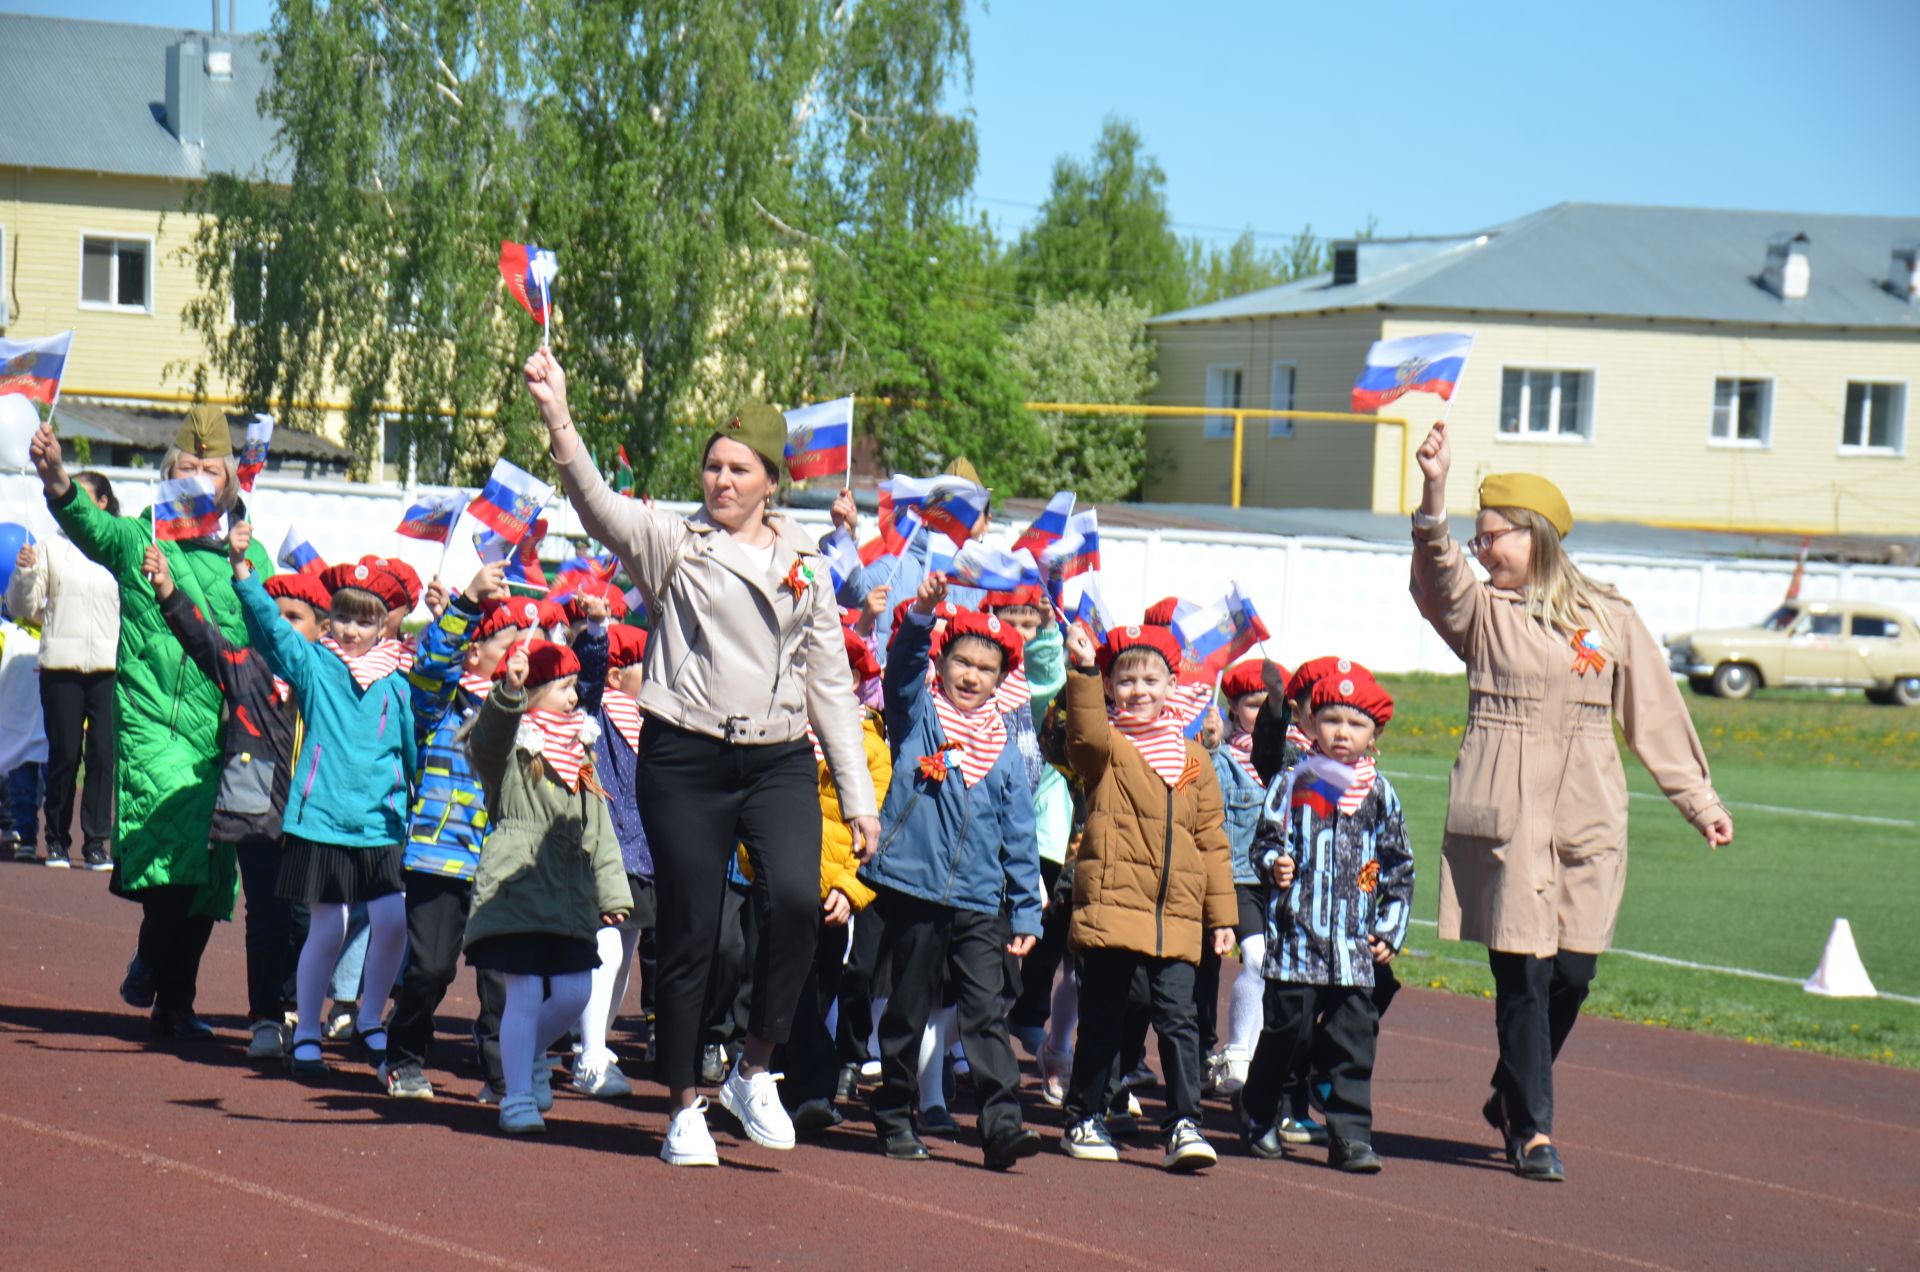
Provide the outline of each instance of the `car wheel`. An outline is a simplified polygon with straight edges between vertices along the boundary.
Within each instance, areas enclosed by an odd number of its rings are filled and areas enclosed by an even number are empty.
[[[1907,677],[1895,681],[1889,692],[1890,699],[1895,704],[1906,707],[1920,706],[1920,677]]]
[[[1711,695],[1715,692],[1714,685],[1714,679],[1710,676],[1695,675],[1688,677],[1688,683],[1691,690],[1696,694],[1706,696]]]
[[[1730,700],[1741,700],[1750,697],[1757,686],[1758,678],[1752,667],[1736,663],[1726,663],[1718,667],[1712,676],[1712,689],[1720,697]]]

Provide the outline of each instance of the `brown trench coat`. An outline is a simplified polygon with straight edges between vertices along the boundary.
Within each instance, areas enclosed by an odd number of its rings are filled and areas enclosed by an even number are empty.
[[[1627,790],[1611,724],[1617,719],[1627,742],[1680,813],[1700,830],[1725,814],[1711,783],[1706,757],[1661,649],[1630,603],[1616,597],[1611,608],[1615,635],[1603,645],[1604,669],[1577,672],[1571,639],[1528,618],[1521,593],[1494,588],[1475,575],[1443,522],[1430,528],[1416,518],[1411,588],[1417,608],[1468,667],[1468,720],[1451,780],[1442,859],[1439,937],[1479,942],[1494,950],[1545,957],[1560,951],[1603,953],[1611,942],[1625,881],[1627,858]]]

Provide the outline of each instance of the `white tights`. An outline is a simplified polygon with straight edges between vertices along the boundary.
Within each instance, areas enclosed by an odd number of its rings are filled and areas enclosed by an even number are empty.
[[[319,1041],[324,1021],[324,1004],[332,974],[346,937],[349,906],[343,903],[316,902],[310,905],[310,928],[298,960],[296,976],[297,1023],[294,1034],[295,1043]],[[368,902],[369,939],[356,1027],[361,1036],[383,1029],[382,1016],[405,950],[407,936],[405,901],[403,893],[391,893]]]
[[[503,1074],[508,1096],[532,1096],[534,1063],[579,1019],[591,992],[591,972],[581,971],[550,976],[505,974],[506,999],[499,1034]]]
[[[1064,968],[1055,986],[1050,1006],[1048,1031],[1043,1047],[1043,1053],[1056,1070],[1066,1068],[1073,1055],[1079,1012],[1079,988],[1074,969],[1070,966]]]
[[[601,963],[590,974],[591,990],[577,1026],[582,1043],[581,1065],[589,1070],[602,1070],[616,1059],[607,1045],[607,1035],[619,1008],[624,1001],[640,933],[638,927],[629,930],[614,926],[601,926],[595,937]]]
[[[1236,1060],[1251,1060],[1264,1020],[1265,978],[1263,972],[1266,941],[1264,934],[1246,936],[1240,940],[1240,969],[1232,984],[1228,1034],[1224,1052]]]

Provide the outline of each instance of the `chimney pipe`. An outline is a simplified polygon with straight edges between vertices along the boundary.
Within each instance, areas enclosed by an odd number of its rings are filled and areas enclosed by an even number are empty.
[[[217,36],[220,30],[219,21],[219,0],[211,0],[211,17],[210,34]]]
[[[1811,281],[1811,268],[1806,249],[1811,240],[1803,233],[1781,233],[1773,236],[1768,243],[1766,263],[1761,278],[1763,286],[1785,300],[1801,300],[1809,294]]]
[[[204,144],[204,79],[201,67],[201,48],[195,39],[187,37],[168,47],[165,56],[165,103],[167,127],[184,146]]]
[[[1895,296],[1910,303],[1920,299],[1920,239],[1896,240],[1893,246],[1890,275],[1888,287]]]

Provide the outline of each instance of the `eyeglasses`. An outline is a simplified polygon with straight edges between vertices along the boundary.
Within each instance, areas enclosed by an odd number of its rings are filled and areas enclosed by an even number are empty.
[[[1502,536],[1517,532],[1526,532],[1526,527],[1509,526],[1504,528],[1477,534],[1468,541],[1467,547],[1469,551],[1476,555],[1484,554]]]

